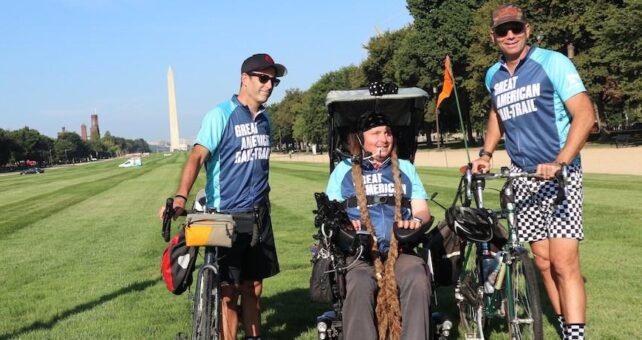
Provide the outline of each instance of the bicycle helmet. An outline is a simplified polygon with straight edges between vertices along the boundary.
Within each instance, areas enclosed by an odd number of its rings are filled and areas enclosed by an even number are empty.
[[[451,207],[446,210],[446,221],[449,227],[459,236],[467,240],[475,242],[489,242],[493,237],[493,230],[497,222],[495,218],[488,210],[468,207]]]

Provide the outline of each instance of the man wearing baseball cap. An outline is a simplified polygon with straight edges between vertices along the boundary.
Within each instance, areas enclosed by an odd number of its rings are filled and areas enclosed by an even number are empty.
[[[582,183],[582,171],[579,152],[584,145],[595,120],[595,114],[591,100],[576,69],[570,59],[558,52],[544,49],[527,44],[532,29],[521,8],[510,4],[504,4],[493,10],[490,35],[503,55],[486,73],[485,83],[492,100],[485,142],[478,159],[473,162],[474,171],[484,172],[489,170],[491,157],[503,135],[506,149],[511,159],[511,170],[540,173],[541,178],[533,179],[521,178],[514,180],[518,219],[517,225],[520,241],[528,241],[535,256],[535,262],[540,270],[552,305],[560,321],[564,339],[584,339],[586,297],[579,259],[579,241],[583,240],[582,211],[583,202]],[[559,185],[552,179],[562,164],[568,164],[570,181],[567,196],[561,205],[552,204]]]
[[[207,211],[236,215],[255,213],[258,230],[258,244],[252,241],[256,235],[248,234],[239,231],[231,248],[219,248],[216,253],[219,260],[222,289],[223,339],[236,339],[238,323],[237,299],[241,295],[242,320],[247,339],[260,339],[260,309],[259,300],[262,289],[262,280],[280,272],[270,218],[268,177],[270,148],[270,127],[264,105],[287,71],[286,66],[276,63],[269,54],[253,54],[242,63],[240,77],[241,83],[239,93],[217,106],[206,114],[192,150],[183,170],[181,180],[175,196],[174,207],[177,217],[184,210],[187,198],[203,164],[207,175],[205,187]],[[164,206],[160,212],[162,217]]]

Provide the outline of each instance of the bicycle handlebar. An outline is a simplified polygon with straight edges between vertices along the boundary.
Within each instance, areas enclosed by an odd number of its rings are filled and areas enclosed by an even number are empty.
[[[468,166],[464,168],[462,179],[464,185],[466,198],[469,201],[472,197],[472,182],[479,180],[482,181],[488,179],[492,180],[497,179],[507,179],[511,180],[517,178],[532,178],[541,177],[541,174],[534,172],[511,172],[508,167],[501,167],[500,172],[498,173],[489,173],[491,172],[472,174],[472,164],[468,164]],[[554,202],[557,205],[561,204],[568,195],[569,173],[567,163],[560,163],[560,169],[555,174],[560,189]]]
[[[172,219],[176,214],[174,207],[173,209],[174,198],[170,197],[166,199],[165,209],[163,213],[162,232],[162,236],[165,242],[169,242],[171,234],[171,225]],[[184,210],[179,216],[185,216],[188,214],[188,210]]]
[[[167,198],[164,212],[163,213],[162,236],[165,242],[167,242],[170,240],[171,226],[171,220],[174,214],[173,203],[174,199],[170,197],[171,198]]]

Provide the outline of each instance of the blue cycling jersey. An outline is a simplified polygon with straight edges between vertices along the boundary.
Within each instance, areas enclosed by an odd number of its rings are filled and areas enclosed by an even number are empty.
[[[252,211],[254,204],[266,204],[269,191],[268,176],[270,149],[270,126],[265,110],[259,111],[254,120],[247,106],[242,105],[235,94],[231,99],[217,106],[205,115],[195,143],[208,149],[210,154],[205,164],[207,176],[205,191],[206,191],[207,206],[218,211],[233,213]]]
[[[391,161],[388,158],[378,170],[368,161],[362,162],[362,179],[367,196],[395,196],[395,187]],[[330,176],[326,191],[329,199],[342,202],[348,198],[357,196],[353,183],[351,160],[345,160],[339,163]],[[386,204],[373,204],[368,206],[369,214],[376,233],[380,251],[384,254],[388,251],[395,211],[394,206]],[[427,194],[413,164],[406,160],[400,159],[399,166],[403,195],[407,200],[418,199],[427,199]],[[346,209],[350,220],[360,220],[359,207],[349,207]],[[412,218],[412,213],[410,209],[402,207],[402,218],[408,220]]]
[[[513,163],[526,171],[534,171],[537,165],[554,161],[566,142],[572,118],[563,103],[575,95],[586,90],[576,69],[570,60],[560,53],[531,46],[526,57],[520,61],[513,74],[508,71],[503,58],[487,71],[485,83],[504,129],[506,149]],[[579,154],[574,163],[579,164]]]

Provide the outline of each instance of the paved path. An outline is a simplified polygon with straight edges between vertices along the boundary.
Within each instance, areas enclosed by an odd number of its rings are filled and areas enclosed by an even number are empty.
[[[621,174],[636,175],[642,175],[642,147],[628,147],[624,148],[606,147],[589,147],[581,151],[584,172],[589,173]],[[452,167],[454,168],[467,163],[467,158],[464,150],[448,150],[444,151],[428,150],[419,150],[416,155],[415,164],[419,166],[442,167]],[[273,151],[271,159],[277,161],[294,161],[328,163],[328,158],[327,154],[319,155],[315,155],[300,153],[295,153],[291,156]],[[505,151],[496,151],[493,158],[493,166],[498,167],[509,164],[509,159]],[[477,148],[471,149],[470,156],[476,158]]]

